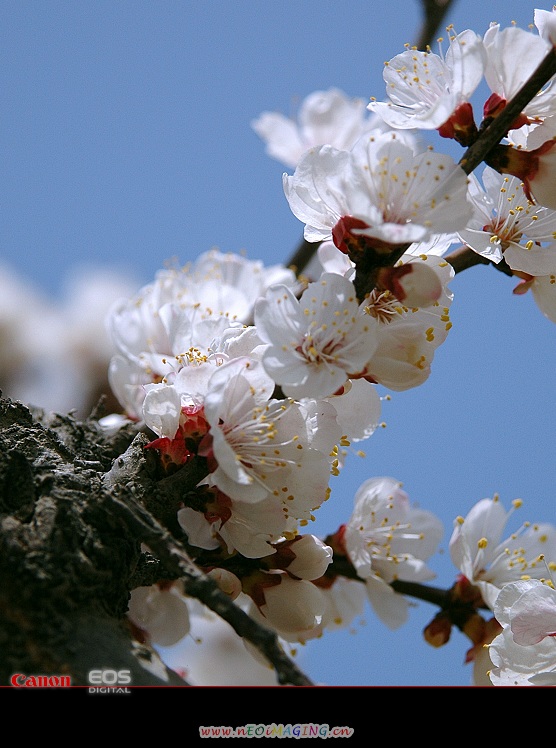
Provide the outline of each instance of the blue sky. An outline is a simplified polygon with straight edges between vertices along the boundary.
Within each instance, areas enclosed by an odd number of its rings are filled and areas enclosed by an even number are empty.
[[[265,109],[291,113],[305,95],[334,86],[360,98],[383,97],[382,64],[416,40],[422,12],[418,0],[380,3],[321,0],[249,0],[92,2],[4,0],[0,6],[0,86],[3,104],[0,119],[0,146],[4,180],[0,234],[0,258],[52,298],[63,297],[65,280],[74,267],[91,264],[118,268],[142,286],[173,256],[183,264],[214,246],[271,264],[288,261],[302,236],[302,224],[292,215],[281,188],[284,166],[268,157],[249,123]],[[455,516],[466,514],[477,501],[498,492],[506,509],[517,496],[525,501],[520,518],[555,523],[556,458],[554,450],[556,327],[541,315],[531,295],[512,296],[515,282],[489,267],[478,266],[453,279],[452,332],[436,354],[430,379],[416,390],[394,394],[382,413],[387,425],[365,443],[366,460],[353,457],[340,477],[333,480],[332,499],[320,509],[312,531],[324,537],[350,516],[354,492],[366,477],[385,475],[401,480],[412,501],[437,514],[445,524],[444,553],[431,561],[438,586],[451,586],[456,572],[446,551]],[[447,646],[436,651],[424,642],[421,631],[437,611],[420,602],[401,631],[390,632],[366,609],[366,624],[328,635],[304,647],[305,670],[314,681],[334,686],[457,686],[471,683],[471,669],[463,664],[468,641],[456,630]],[[551,3],[457,0],[438,33],[445,36],[446,23],[483,34],[491,21],[527,27],[535,7],[551,8]],[[444,150],[459,159],[462,151],[446,140]]]

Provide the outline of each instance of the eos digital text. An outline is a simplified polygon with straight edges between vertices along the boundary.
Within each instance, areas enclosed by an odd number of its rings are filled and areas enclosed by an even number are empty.
[[[88,676],[89,688],[87,692],[97,694],[112,694],[131,693],[131,689],[127,687],[131,684],[131,672],[127,669],[116,670],[112,669],[97,669],[89,671]]]

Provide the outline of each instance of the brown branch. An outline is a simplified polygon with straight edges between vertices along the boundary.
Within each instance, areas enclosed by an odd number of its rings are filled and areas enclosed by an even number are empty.
[[[422,0],[424,19],[415,47],[420,50],[426,50],[431,44],[436,34],[448,11],[454,3],[454,0]]]
[[[56,430],[44,426],[21,404],[0,398],[0,604],[0,686],[10,685],[10,677],[13,673],[69,676],[72,685],[88,686],[88,672],[96,668],[129,669],[133,686],[189,685],[174,672],[164,666],[154,650],[133,640],[126,618],[131,573],[140,557],[140,543],[109,509],[100,477],[111,457],[98,442],[96,432],[68,417],[52,417]]]
[[[468,175],[486,159],[491,150],[501,142],[517,117],[542,88],[556,73],[556,51],[552,48],[529,79],[496,117],[483,121],[477,139],[466,151],[458,163]],[[362,299],[374,288],[374,278],[377,268],[384,266],[386,260],[382,254],[377,258],[370,257],[373,253],[369,249],[369,256],[365,261],[358,265],[355,282],[358,298]],[[320,243],[310,244],[303,239],[287,265],[295,267],[298,274],[305,268]],[[488,261],[474,258],[467,254],[460,254],[459,250],[445,258],[452,263],[452,259],[456,264],[456,273],[477,264],[493,264]],[[423,0],[427,12],[443,4],[432,0]],[[393,251],[388,261],[388,265],[393,266],[404,251]],[[494,265],[505,274],[511,275],[506,265]]]
[[[442,619],[458,627],[462,632],[466,633],[468,621],[476,618],[479,610],[489,610],[488,606],[484,603],[479,588],[469,583],[462,584],[461,580],[457,580],[450,588],[446,589],[418,583],[396,579],[389,583],[392,588],[396,593],[422,601],[438,607],[438,611],[433,620]],[[335,550],[332,563],[328,568],[323,579],[332,580],[339,576],[365,584],[365,579],[359,577],[355,568],[347,556],[343,555],[342,551]],[[329,536],[325,541],[334,543],[334,536]],[[328,586],[329,582],[324,585]]]
[[[492,264],[489,260],[465,245],[444,256],[444,259],[452,265],[456,274],[471,267],[481,264],[487,265]]]
[[[452,265],[456,274],[474,266],[481,264],[486,265],[490,265],[503,274],[511,277],[515,274],[503,258],[498,264],[479,254],[466,245],[464,245],[444,257],[444,259]]]
[[[311,260],[321,243],[322,242],[308,242],[303,237],[295,251],[285,265],[293,269],[297,276],[300,276]]]
[[[442,608],[446,605],[450,593],[449,589],[438,588],[418,583],[395,580],[389,584],[396,592],[427,602]],[[330,579],[333,579],[339,576],[365,584],[365,579],[359,576],[355,568],[347,556],[335,551],[332,562],[329,566],[324,576]],[[324,542],[333,542],[332,536],[328,536]]]
[[[314,685],[285,654],[274,632],[258,624],[220,590],[213,580],[206,576],[190,557],[185,546],[171,531],[179,502],[183,496],[197,484],[200,476],[188,473],[187,466],[168,478],[154,482],[146,473],[147,465],[143,446],[149,441],[145,435],[139,433],[122,457],[115,461],[111,470],[103,477],[113,505],[112,511],[123,518],[125,523],[162,564],[169,579],[182,579],[186,594],[197,599],[230,624],[237,634],[251,642],[264,655],[275,670],[280,684],[301,686]],[[164,517],[164,526],[156,517]]]
[[[130,506],[131,501],[128,495],[125,502],[113,498],[112,508],[115,514],[120,514],[161,561],[165,570],[170,572],[173,577],[182,579],[186,594],[197,599],[228,623],[238,635],[252,643],[267,659],[276,671],[279,683],[283,685],[305,686],[314,685],[297,667],[284,652],[275,633],[257,623],[218,588],[214,581],[201,572],[193,563],[179,543],[148,514],[137,505]]]
[[[495,119],[486,120],[482,123],[479,137],[466,151],[458,163],[468,175],[483,161],[492,149],[505,137],[513,122],[526,106],[538,93],[542,88],[556,73],[556,52],[553,47],[551,49],[533,74]]]
[[[276,634],[258,624],[236,605],[190,560],[186,548],[156,517],[165,517],[180,491],[196,480],[195,474],[184,471],[181,486],[176,486],[176,478],[157,480],[145,455],[146,434],[126,429],[127,449],[123,454],[113,453],[124,441],[103,439],[100,427],[92,420],[81,422],[71,417],[30,410],[24,405],[0,398],[0,613],[0,685],[8,685],[12,673],[70,676],[72,685],[88,685],[88,672],[96,668],[130,669],[133,685],[190,685],[162,663],[154,648],[136,641],[127,617],[129,594],[142,574],[147,581],[150,573],[139,570],[144,542],[155,553],[162,578],[183,579],[186,593],[207,605],[263,653],[276,672],[279,685],[313,685],[280,648]]]

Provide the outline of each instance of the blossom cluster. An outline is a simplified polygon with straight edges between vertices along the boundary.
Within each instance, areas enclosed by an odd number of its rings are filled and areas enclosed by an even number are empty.
[[[195,476],[174,512],[192,559],[256,620],[275,630],[285,642],[304,642],[352,621],[368,599],[377,618],[393,630],[407,622],[409,586],[430,581],[435,576],[427,562],[438,548],[444,529],[433,513],[412,506],[400,480],[390,477],[369,477],[356,492],[352,517],[324,539],[304,532],[331,494],[331,477],[340,474],[348,447],[371,437],[382,419],[380,390],[402,391],[420,386],[430,377],[435,351],[449,335],[454,251],[467,250],[519,279],[516,294],[531,290],[542,313],[556,323],[556,94],[550,84],[541,90],[509,125],[502,142],[487,152],[481,178],[425,143],[424,134],[432,131],[467,148],[475,144],[553,49],[556,12],[536,10],[534,31],[492,24],[482,36],[471,30],[451,34],[445,55],[408,48],[385,64],[386,101],[351,99],[338,89],[316,92],[303,101],[297,121],[267,111],[251,124],[271,154],[294,172],[282,175],[285,198],[316,252],[304,274],[212,249],[187,266],[162,269],[151,283],[113,305],[106,322],[115,350],[108,377],[122,410],[101,420],[108,431],[130,421],[141,423],[152,438],[147,447],[158,458],[161,474]],[[556,526],[526,523],[521,531],[501,540],[509,514],[497,498],[480,500],[465,518],[456,518],[449,551],[458,575],[441,610],[424,632],[434,647],[446,643],[462,605],[467,613],[456,622],[473,643],[467,659],[474,662],[476,683],[556,683],[554,590],[550,575],[556,563]],[[162,647],[179,641],[189,632],[188,603],[178,581],[133,590],[128,614],[138,630]],[[491,90],[478,128],[470,100],[482,82]]]
[[[538,92],[509,126],[503,142],[487,154],[481,178],[469,173],[466,186],[463,164],[456,165],[450,157],[432,152],[422,136],[433,131],[466,147],[473,144],[485,128],[500,114],[551,51],[556,12],[537,9],[534,15],[534,32],[513,26],[502,29],[494,22],[482,36],[468,29],[456,35],[449,26],[449,46],[444,55],[410,48],[386,62],[384,71],[387,99],[379,102],[373,98],[364,110],[359,99],[351,99],[336,88],[310,95],[301,105],[298,121],[266,112],[251,124],[266,142],[268,154],[288,165],[298,156],[294,175],[283,174],[285,193],[294,214],[305,224],[304,237],[309,242],[331,240],[356,263],[370,238],[375,251],[391,252],[394,247],[433,240],[433,252],[443,256],[457,241],[495,264],[503,262],[521,282],[514,292],[523,293],[531,288],[542,314],[556,322],[555,208],[554,171],[556,164],[556,93],[550,82]],[[492,92],[482,106],[483,120],[477,128],[471,98],[483,83]],[[432,251],[412,245],[410,252]],[[304,143],[305,151],[299,158],[299,144]]]

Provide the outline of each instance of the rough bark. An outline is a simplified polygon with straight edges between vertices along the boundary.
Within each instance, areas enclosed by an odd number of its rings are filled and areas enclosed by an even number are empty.
[[[125,615],[132,577],[141,557],[140,542],[123,519],[111,510],[113,497],[103,484],[103,474],[112,464],[111,444],[104,444],[93,423],[79,423],[71,417],[50,416],[38,410],[35,416],[21,403],[0,399],[0,684],[9,685],[11,674],[40,675],[70,675],[72,685],[88,685],[88,670],[102,667],[131,670],[134,685],[187,684],[164,667],[152,649],[133,640]]]
[[[260,649],[274,666],[279,684],[311,685],[283,652],[274,633],[257,626],[241,609],[234,605],[191,560],[175,517],[182,496],[194,488],[200,477],[193,468],[163,478],[158,474],[154,451],[144,449],[150,438],[131,424],[109,439],[94,417],[80,422],[72,416],[49,413],[0,397],[0,685],[9,685],[12,674],[39,675],[69,675],[72,685],[89,686],[88,672],[97,668],[130,669],[133,686],[190,685],[163,664],[153,648],[138,641],[126,615],[131,589],[166,579],[182,579],[187,593],[207,604]]]

